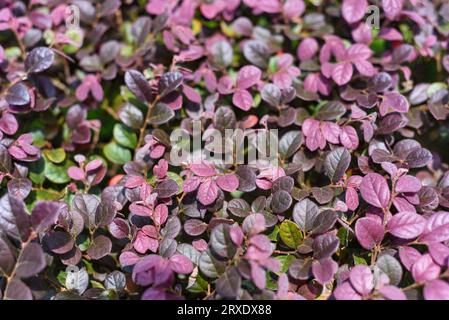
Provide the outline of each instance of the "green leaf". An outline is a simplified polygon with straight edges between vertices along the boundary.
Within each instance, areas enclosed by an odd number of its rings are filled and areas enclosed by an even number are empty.
[[[52,162],[48,161],[46,161],[45,168],[45,177],[52,182],[58,184],[64,184],[69,182],[70,178],[67,173],[68,169],[70,166],[74,166],[73,162],[69,160],[66,160],[60,165],[53,164]]]
[[[59,282],[62,286],[66,286],[65,285],[67,274],[67,272],[65,271],[60,271],[58,275],[57,274],[57,278]]]
[[[354,254],[353,255],[354,265],[368,265],[368,264],[364,258],[357,256]]]
[[[76,242],[79,249],[83,252],[87,250],[90,247],[91,243],[90,239],[87,235],[83,234],[82,234],[77,237]]]
[[[278,255],[280,256],[276,256],[275,258],[280,261],[281,267],[279,271],[279,272],[276,273],[279,275],[283,273],[286,273],[292,261],[295,260],[295,256],[293,255]]]
[[[42,157],[36,161],[29,163],[29,177],[33,183],[40,185],[44,183],[45,179],[45,161]]]
[[[66,157],[66,154],[63,148],[58,148],[56,149],[48,149],[43,151],[44,156],[49,160],[54,163],[58,164],[64,161]]]
[[[128,148],[134,149],[137,145],[137,137],[136,133],[135,133],[126,126],[122,124],[116,124],[114,127],[113,132],[113,136],[116,141],[121,145]]]
[[[190,292],[195,293],[202,293],[207,291],[208,286],[208,282],[198,273],[195,275],[192,274],[189,278],[188,283],[188,285],[186,289]]]
[[[63,198],[64,194],[62,191],[60,194],[60,192],[50,189],[40,189],[36,191],[36,199],[39,200],[58,200],[62,198]]]
[[[131,160],[132,156],[131,151],[121,146],[114,142],[111,142],[104,146],[103,151],[107,159],[114,163],[122,165]]]
[[[302,243],[303,237],[299,228],[295,223],[289,220],[285,220],[280,226],[280,236],[283,242],[289,247],[295,249]]]
[[[275,225],[272,231],[268,236],[268,238],[272,241],[277,241],[277,239],[279,232],[280,231],[278,226],[276,225]]]

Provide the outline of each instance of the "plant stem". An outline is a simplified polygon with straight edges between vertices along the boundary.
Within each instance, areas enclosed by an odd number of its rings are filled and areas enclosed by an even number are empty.
[[[141,146],[143,142],[146,129],[146,128],[149,123],[151,112],[155,105],[159,102],[160,98],[160,97],[158,94],[153,101],[149,106],[147,112],[144,123],[140,129],[138,142],[136,147],[135,150],[138,150]]]

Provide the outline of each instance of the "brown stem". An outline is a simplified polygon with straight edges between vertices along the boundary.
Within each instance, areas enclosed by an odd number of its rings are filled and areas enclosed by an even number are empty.
[[[138,142],[136,147],[135,150],[137,150],[141,147],[143,142],[146,129],[146,128],[149,123],[151,112],[155,105],[159,102],[161,96],[157,95],[154,100],[149,106],[147,112],[144,123],[140,129]]]

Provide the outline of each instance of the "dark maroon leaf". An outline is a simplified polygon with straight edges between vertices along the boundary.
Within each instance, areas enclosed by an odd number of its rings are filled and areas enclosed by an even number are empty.
[[[112,243],[111,241],[108,237],[101,235],[94,238],[86,253],[94,260],[98,260],[104,257],[110,253],[112,248]]]
[[[44,47],[37,47],[32,50],[28,55],[25,61],[25,65],[27,69],[28,73],[38,73],[44,71],[52,66],[54,59],[54,53],[51,49]]]
[[[10,87],[7,92],[5,98],[8,103],[12,105],[19,106],[23,106],[29,104],[31,100],[30,93],[29,95],[28,88],[21,82],[19,82]]]
[[[144,101],[150,102],[152,99],[151,88],[147,81],[143,75],[143,74],[136,70],[130,70],[125,73],[125,82],[127,86],[134,95],[140,99]]]

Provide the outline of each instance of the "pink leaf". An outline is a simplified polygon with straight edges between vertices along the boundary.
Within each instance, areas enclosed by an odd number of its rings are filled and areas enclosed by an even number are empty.
[[[369,173],[363,177],[362,182],[359,188],[362,196],[365,201],[370,204],[376,207],[381,208],[386,208],[389,202],[390,198],[390,191],[386,179],[378,173]]]
[[[321,131],[325,139],[329,142],[333,144],[339,144],[339,139],[341,131],[340,127],[336,124],[332,122],[326,121],[321,123]]]
[[[201,182],[201,178],[194,176],[192,176],[183,182],[183,191],[186,192],[186,193],[195,191],[199,186]]]
[[[400,289],[394,286],[388,285],[389,286],[385,286],[379,289],[379,294],[380,292],[383,296],[385,298],[389,300],[407,300],[407,299],[403,291]]]
[[[185,256],[181,254],[174,254],[170,259],[170,266],[173,271],[180,274],[190,274],[193,270],[193,265],[190,259],[189,259]]]
[[[384,116],[388,113],[390,109],[397,111],[401,113],[405,113],[408,112],[409,108],[409,104],[407,100],[404,96],[399,93],[395,92],[386,92],[380,105],[379,108],[380,115]]]
[[[244,239],[244,235],[241,228],[238,226],[232,226],[229,231],[230,237],[234,244],[235,244],[240,247],[242,244]]]
[[[239,181],[236,175],[231,173],[232,174],[226,174],[222,176],[219,176],[216,180],[216,182],[221,189],[225,191],[232,192],[233,192],[237,189],[239,185]]]
[[[350,273],[350,282],[356,291],[363,296],[370,294],[374,287],[374,278],[372,273],[369,267],[364,265],[358,265],[353,267]]]
[[[331,76],[334,81],[340,86],[345,84],[349,82],[353,74],[353,68],[350,62],[343,62],[343,63],[339,63],[332,68]]]
[[[346,190],[345,198],[345,202],[348,207],[349,210],[354,211],[356,210],[359,204],[359,200],[358,195],[355,189],[351,187],[348,187]]]
[[[426,284],[423,291],[424,297],[427,300],[449,300],[449,284],[445,281],[437,279],[430,282]]]
[[[449,212],[437,212],[428,218],[426,225],[422,234],[419,240],[423,242],[443,242],[449,240]]]
[[[365,15],[368,4],[366,0],[344,0],[342,4],[342,14],[344,18],[347,22],[351,24],[360,21],[364,16]]]
[[[71,167],[69,167],[67,173],[71,179],[79,181],[81,181],[85,179],[85,172],[81,169],[77,167],[73,166]]]
[[[237,89],[235,93],[233,94],[232,101],[234,105],[241,109],[245,111],[247,111],[252,107],[253,103],[253,98],[251,94],[246,90],[242,89]]]
[[[387,227],[387,231],[397,237],[404,239],[412,239],[418,237],[422,232],[426,223],[425,218],[415,213],[411,212],[402,212],[394,215],[388,222]]]
[[[348,282],[344,282],[338,286],[337,287],[334,292],[334,295],[337,300],[362,300],[362,298],[355,290],[352,285]]]
[[[416,282],[421,282],[430,281],[436,279],[439,275],[442,269],[438,265],[434,263],[430,255],[429,254],[425,254],[419,258],[413,265],[411,270],[413,277]]]
[[[237,80],[236,85],[238,89],[247,89],[256,84],[260,81],[262,74],[261,70],[259,68],[249,65],[251,66],[245,66],[240,69],[237,75]]]
[[[204,205],[209,205],[213,203],[216,199],[218,196],[218,187],[216,183],[216,182],[211,179],[207,180],[201,184],[198,190],[198,194],[197,196],[199,201]]]
[[[309,37],[307,37],[303,39],[299,45],[297,50],[297,54],[298,58],[302,61],[306,61],[311,59],[315,56],[319,49],[319,45],[317,41],[313,38]]]
[[[363,248],[367,250],[371,250],[375,245],[380,244],[383,239],[384,235],[384,229],[382,225],[378,222],[372,219],[364,217],[366,218],[361,218],[357,220],[355,227],[355,232],[357,239]]]
[[[371,50],[367,45],[363,44],[352,44],[347,51],[346,56],[347,54],[347,59],[352,61],[353,62],[366,60],[370,58],[372,54]]]
[[[341,128],[340,133],[340,140],[342,144],[342,145],[351,150],[356,150],[359,144],[359,139],[356,130],[351,126],[345,126]]]
[[[410,271],[414,263],[422,256],[420,252],[412,247],[404,246],[399,248],[399,256],[402,263],[405,267],[406,269]]]
[[[202,162],[198,164],[194,164],[196,163],[190,165],[190,170],[196,175],[202,177],[210,177],[215,175],[216,173],[216,171],[214,166],[212,163]]]
[[[284,15],[290,18],[292,18],[301,16],[305,9],[305,5],[303,0],[286,0],[283,6],[283,11]]]
[[[256,287],[262,290],[265,288],[266,284],[266,277],[264,269],[255,262],[251,261],[250,260],[251,270],[251,278],[253,281]]]
[[[154,220],[156,224],[160,225],[164,224],[167,219],[168,215],[168,209],[167,205],[163,204],[159,204],[154,210],[153,219]]]
[[[332,280],[338,268],[338,264],[330,258],[324,258],[326,259],[317,260],[313,261],[312,266],[312,270],[313,274],[318,282],[323,285],[324,285]]]
[[[435,242],[428,244],[428,249],[431,256],[434,261],[439,265],[443,267],[448,266],[449,264],[449,247],[441,243]]]
[[[408,192],[412,193],[417,192],[421,189],[421,181],[417,178],[413,176],[407,175],[406,175],[399,178],[396,184],[396,192]]]
[[[403,5],[403,0],[382,0],[382,7],[385,14],[389,20],[393,20],[401,13]]]

